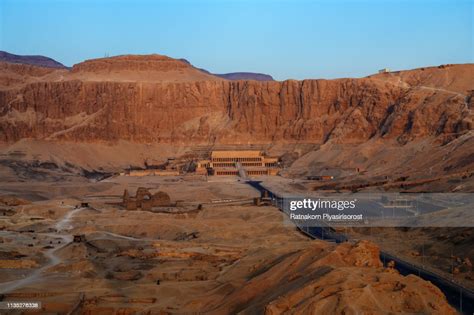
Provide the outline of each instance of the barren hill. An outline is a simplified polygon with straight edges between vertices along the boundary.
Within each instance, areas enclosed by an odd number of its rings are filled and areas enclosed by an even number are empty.
[[[418,87],[424,89],[438,90],[438,91],[458,93],[464,95],[470,95],[474,87],[473,80],[474,68],[474,64],[450,64],[434,67],[428,67],[415,69],[411,70],[397,71],[369,76],[371,78],[386,81],[406,87]]]
[[[63,69],[68,68],[56,60],[51,58],[43,56],[37,55],[18,55],[9,53],[4,51],[0,51],[0,62],[5,62],[22,64],[26,64],[34,66],[53,68]]]
[[[220,74],[212,73],[206,69],[195,67],[197,69],[207,74],[213,75],[224,79],[231,80],[244,80],[267,81],[274,81],[273,77],[270,75],[261,73],[249,72],[238,72],[224,73]],[[185,62],[190,65],[193,65],[186,59],[182,58],[178,60]]]
[[[70,78],[86,81],[108,81],[121,82],[125,81],[140,82],[176,82],[199,81],[217,81],[221,79],[200,71],[184,61],[175,59],[165,56],[155,54],[153,55],[128,55],[88,60],[73,66],[70,74]]]

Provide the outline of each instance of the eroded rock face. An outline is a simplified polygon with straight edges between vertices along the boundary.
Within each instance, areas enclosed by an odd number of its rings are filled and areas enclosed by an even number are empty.
[[[429,283],[414,276],[403,277],[388,272],[376,274],[372,271],[338,269],[329,274],[324,276],[318,281],[311,281],[299,290],[284,295],[269,303],[265,308],[265,314],[313,314],[317,313],[326,314],[378,314],[387,312],[402,313],[456,314],[455,310],[447,303],[441,291]]]
[[[355,244],[345,243],[340,245],[332,252],[317,262],[320,265],[337,265],[342,266],[347,265],[361,267],[370,267],[379,268],[384,266],[380,260],[380,249],[372,243],[364,240]]]
[[[404,88],[370,79],[343,79],[330,81],[319,80],[272,82],[241,81],[231,82],[226,81],[218,82],[209,81],[168,83],[122,82],[88,82],[76,80],[59,82],[42,82],[29,84],[19,89],[0,91],[0,141],[14,142],[23,138],[30,138],[86,142],[127,140],[144,143],[154,142],[179,144],[234,143],[285,141],[322,143],[330,139],[342,143],[360,143],[377,136],[408,141],[415,138],[457,133],[472,129],[472,110],[467,106],[463,97],[438,91]]]
[[[474,65],[452,65],[377,75],[361,79],[285,81],[281,82],[227,81],[199,70],[187,62],[160,55],[127,55],[89,60],[75,65],[70,71],[46,69],[24,65],[0,64],[0,141],[12,142],[25,138],[89,142],[126,140],[142,143],[170,143],[177,144],[299,142],[323,143],[329,140],[340,143],[360,143],[374,137],[397,139],[403,143],[419,138],[443,135],[452,137],[473,129],[472,96],[474,88]]]

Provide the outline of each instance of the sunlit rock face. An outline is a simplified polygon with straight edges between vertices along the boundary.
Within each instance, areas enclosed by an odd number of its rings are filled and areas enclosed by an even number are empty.
[[[458,81],[473,81],[474,65],[461,65],[415,70],[394,74],[379,75],[361,79],[315,80],[273,82],[243,81],[228,81],[203,73],[185,62],[158,55],[146,56],[125,56],[92,60],[74,66],[71,71],[59,70],[55,73],[38,73],[37,67],[19,68],[3,67],[3,87],[0,93],[0,140],[11,142],[26,138],[65,140],[86,142],[124,140],[144,143],[155,142],[192,144],[196,143],[301,142],[323,143],[331,140],[338,143],[360,143],[375,137],[405,142],[419,138],[458,134],[472,129],[472,92],[468,89],[469,83],[451,84],[435,78],[449,76]],[[429,71],[430,82],[421,75]],[[398,76],[399,80],[394,82],[393,76]]]

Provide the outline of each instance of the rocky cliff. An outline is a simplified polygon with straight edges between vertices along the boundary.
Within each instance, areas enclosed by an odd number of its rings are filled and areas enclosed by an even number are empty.
[[[53,80],[36,81],[14,88],[0,89],[0,140],[10,142],[26,138],[61,140],[88,142],[126,140],[143,143],[152,142],[194,144],[202,143],[295,142],[323,143],[329,141],[344,143],[360,143],[374,137],[394,139],[404,143],[416,138],[437,136],[454,137],[472,129],[472,91],[452,91],[435,86],[426,87],[377,76],[363,79],[315,80],[275,82],[204,80],[200,77],[186,81],[147,80],[147,72],[159,72],[161,77],[180,71],[189,78],[187,71],[196,70],[184,63],[158,57],[137,61],[123,57],[97,60],[74,66],[71,72]],[[473,80],[474,65],[460,65],[465,80]],[[95,80],[110,73],[111,80]],[[153,70],[157,60],[161,68]],[[136,77],[142,72],[142,79]]]

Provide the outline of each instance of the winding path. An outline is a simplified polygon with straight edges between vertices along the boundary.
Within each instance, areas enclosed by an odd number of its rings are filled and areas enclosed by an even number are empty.
[[[69,244],[73,239],[71,235],[66,232],[72,228],[71,219],[78,213],[86,208],[78,208],[68,212],[61,220],[59,220],[53,227],[58,231],[55,233],[36,233],[36,234],[56,239],[60,238],[62,245],[59,247],[54,247],[44,252],[44,256],[48,258],[49,261],[41,267],[35,270],[30,274],[24,278],[7,282],[0,283],[0,294],[4,294],[25,286],[36,282],[43,277],[43,271],[62,262],[62,260],[55,253],[60,249]]]

